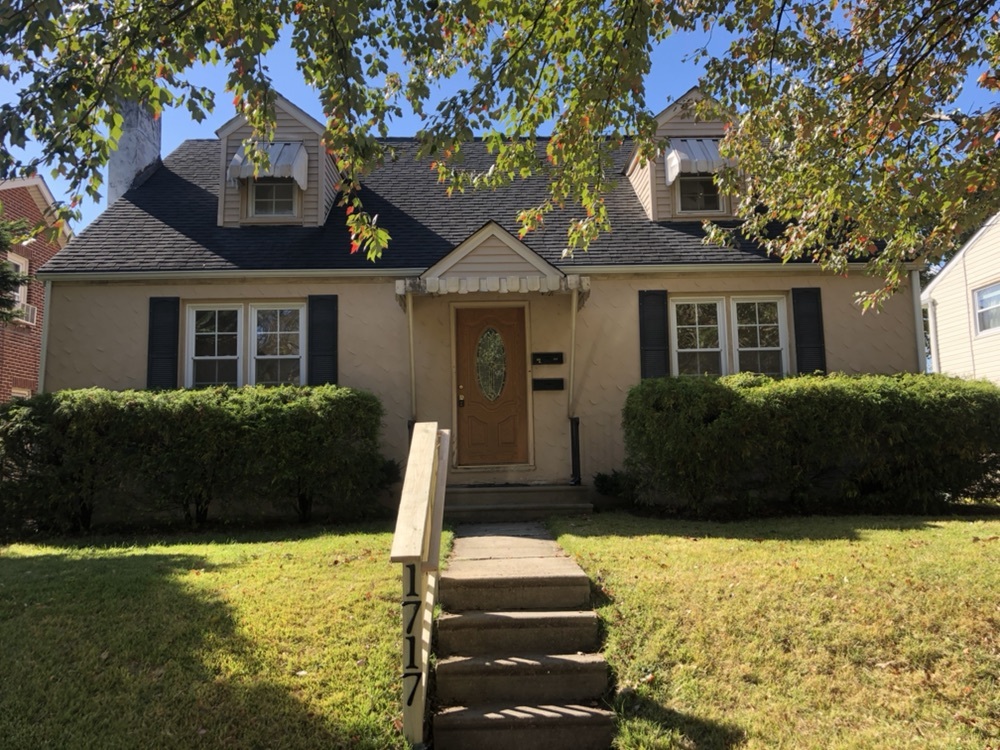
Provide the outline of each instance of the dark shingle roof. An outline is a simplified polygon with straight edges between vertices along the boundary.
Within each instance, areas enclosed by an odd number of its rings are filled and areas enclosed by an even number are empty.
[[[323,227],[217,227],[220,141],[192,139],[180,145],[148,179],[111,206],[42,269],[48,272],[158,272],[356,269],[428,268],[492,219],[517,236],[517,211],[543,201],[546,191],[545,177],[532,177],[503,190],[447,196],[427,163],[415,162],[416,144],[408,139],[394,142],[398,156],[366,178],[361,195],[367,208],[391,234],[392,242],[381,260],[373,265],[360,254],[351,255],[341,210],[336,207]],[[523,241],[544,259],[568,271],[575,266],[635,266],[667,264],[772,263],[754,246],[745,242],[733,250],[703,244],[704,232],[699,221],[652,223],[647,218],[626,177],[622,176],[606,201],[614,230],[594,242],[588,252],[577,251],[574,258],[561,259],[570,213],[561,211],[548,215],[545,228],[528,234]],[[487,169],[491,157],[479,142],[466,146],[466,167]]]

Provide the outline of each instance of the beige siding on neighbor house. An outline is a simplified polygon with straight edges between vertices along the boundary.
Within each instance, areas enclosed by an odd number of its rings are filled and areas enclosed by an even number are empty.
[[[339,305],[339,384],[368,389],[378,394],[386,410],[384,437],[387,453],[397,459],[405,458],[410,407],[406,318],[396,301],[393,281],[244,280],[227,282],[143,283],[80,284],[55,281],[52,287],[51,315],[54,322],[49,331],[45,390],[94,386],[116,389],[142,389],[146,384],[149,297],[180,297],[181,353],[186,339],[186,305],[194,303],[242,304],[246,315],[250,303],[273,302],[304,303],[309,295],[337,294]],[[177,382],[184,384],[184,358],[182,353]]]
[[[1000,328],[977,333],[975,291],[1000,282],[1000,224],[994,224],[984,230],[949,267],[947,275],[941,278],[932,291],[931,297],[936,328],[936,344],[939,371],[965,377],[986,378],[1000,384]]]
[[[276,115],[275,141],[303,142],[308,155],[308,189],[300,192],[301,206],[301,223],[307,226],[314,226],[322,223],[325,217],[320,215],[320,155],[326,156],[320,147],[320,139],[316,132],[294,117],[278,108]],[[239,226],[245,223],[247,192],[246,181],[242,180],[232,185],[226,178],[225,172],[234,157],[241,147],[244,139],[252,137],[252,131],[248,124],[234,130],[223,141],[224,162],[222,166],[220,198],[223,202],[221,215],[223,226]]]

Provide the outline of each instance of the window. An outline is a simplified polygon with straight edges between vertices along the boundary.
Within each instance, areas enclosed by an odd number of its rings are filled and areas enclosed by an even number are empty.
[[[236,386],[241,384],[241,307],[191,306],[188,315],[188,348],[189,354],[187,383],[191,387],[201,387],[226,384]]]
[[[694,176],[682,176],[677,179],[678,207],[679,213],[719,213],[723,211],[723,202],[713,178],[711,175],[698,175]]]
[[[679,375],[725,375],[723,307],[721,300],[680,300],[672,302],[673,323],[672,334],[674,372]]]
[[[975,301],[977,320],[977,332],[983,332],[1000,327],[1000,283],[975,291]]]
[[[788,372],[785,313],[784,301],[780,299],[734,299],[732,303],[732,318],[736,328],[735,343],[735,371],[759,373],[780,378]]]
[[[303,345],[302,334],[303,306],[259,307],[254,306],[252,310],[256,333],[254,347],[251,382],[258,384],[300,384],[303,380]]]
[[[250,216],[262,218],[267,217],[295,217],[298,213],[298,197],[295,182],[290,179],[263,178],[249,181],[249,198]]]
[[[11,399],[28,399],[32,397],[32,390],[25,388],[13,387],[11,390]]]
[[[725,299],[674,299],[670,300],[671,352],[672,372],[678,376],[723,375],[735,372],[754,372],[780,378],[790,372],[785,299],[780,297],[733,298],[729,298],[728,318]]]

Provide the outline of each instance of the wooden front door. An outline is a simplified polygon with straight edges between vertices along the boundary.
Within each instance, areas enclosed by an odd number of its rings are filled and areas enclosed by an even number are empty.
[[[524,464],[528,462],[528,417],[525,326],[525,310],[521,307],[496,308],[456,308],[457,464],[466,465]]]

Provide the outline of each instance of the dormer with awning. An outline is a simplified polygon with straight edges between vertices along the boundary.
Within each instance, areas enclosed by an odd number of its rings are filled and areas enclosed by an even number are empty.
[[[656,116],[658,124],[657,137],[669,139],[667,148],[653,160],[643,164],[634,156],[625,172],[651,221],[684,221],[717,218],[733,215],[732,198],[719,193],[713,179],[713,174],[734,163],[719,154],[719,145],[725,133],[725,123],[720,120],[704,120],[695,116],[694,106],[705,97],[696,86]]]
[[[216,131],[223,142],[218,226],[287,225],[316,226],[323,225],[336,200],[340,176],[322,141],[324,125],[279,95],[275,104],[276,114],[275,141],[256,144],[268,157],[266,166],[254,165],[246,153],[253,134],[244,117],[238,115]]]

